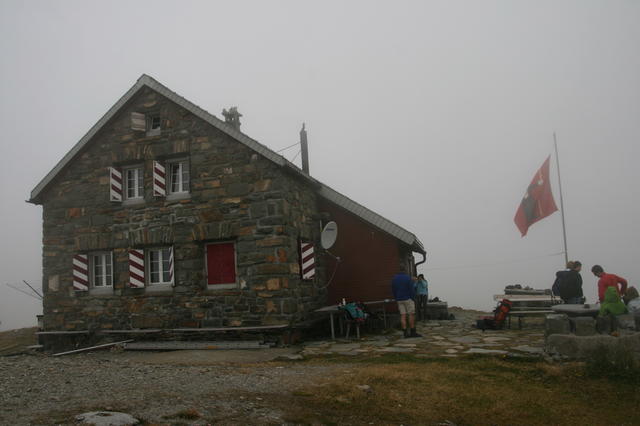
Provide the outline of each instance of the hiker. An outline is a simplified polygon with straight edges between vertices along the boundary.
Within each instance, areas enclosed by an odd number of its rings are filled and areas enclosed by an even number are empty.
[[[580,273],[582,265],[580,261],[571,261],[567,263],[568,270],[558,271],[556,275],[558,281],[559,295],[565,304],[583,304],[583,293],[582,286],[583,282]]]
[[[614,274],[605,273],[601,265],[594,265],[591,270],[594,275],[599,278],[598,285],[598,297],[600,302],[604,302],[605,292],[608,287],[614,287],[619,297],[625,293],[627,288],[627,282],[625,279]]]
[[[626,305],[629,312],[635,315],[640,315],[640,295],[635,287],[631,286],[626,291],[623,297],[623,300]]]
[[[620,315],[625,314],[628,312],[627,308],[620,298],[616,287],[608,286],[605,291],[604,300],[601,305],[599,313],[599,316],[614,315]]]
[[[423,274],[419,274],[414,284],[416,296],[416,318],[425,322],[427,315],[428,291],[428,283]]]
[[[416,332],[415,325],[415,304],[413,299],[415,298],[414,285],[411,278],[407,273],[403,266],[399,273],[394,276],[392,280],[392,290],[394,298],[397,302],[398,310],[400,314],[401,327],[405,338],[412,337],[421,337],[421,335]]]
[[[560,296],[560,276],[565,275],[563,274],[569,271],[570,271],[573,265],[573,261],[568,261],[566,264],[566,268],[562,270],[556,272],[556,278],[552,286],[552,294],[555,296]]]

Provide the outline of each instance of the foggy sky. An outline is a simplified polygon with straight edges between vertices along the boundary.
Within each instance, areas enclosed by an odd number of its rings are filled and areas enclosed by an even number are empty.
[[[41,287],[42,208],[24,202],[33,188],[109,108],[145,73],[220,118],[223,107],[237,106],[243,115],[242,131],[276,151],[297,142],[302,121],[307,123],[311,175],[417,235],[429,254],[421,269],[431,284],[430,293],[458,306],[487,309],[494,306],[493,296],[512,283],[548,288],[564,262],[560,212],[532,226],[523,239],[512,221],[518,204],[533,175],[553,149],[553,132],[558,138],[567,230],[569,258],[583,261],[584,292],[592,303],[596,297],[596,280],[589,271],[594,262],[636,284],[640,276],[638,169],[640,122],[640,3],[632,1],[471,1],[331,2],[269,1],[172,2],[0,1],[0,127],[1,183],[0,330],[34,324],[41,303],[6,287],[6,282],[18,286],[24,280]],[[559,206],[555,159],[551,157],[554,195]],[[297,150],[286,150],[283,154],[291,161]]]

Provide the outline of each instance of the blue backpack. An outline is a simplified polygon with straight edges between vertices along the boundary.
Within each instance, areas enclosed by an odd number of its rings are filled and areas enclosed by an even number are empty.
[[[340,305],[339,308],[345,311],[349,316],[352,320],[359,322],[364,322],[368,316],[368,315],[360,305],[354,302],[351,302],[344,305]]]

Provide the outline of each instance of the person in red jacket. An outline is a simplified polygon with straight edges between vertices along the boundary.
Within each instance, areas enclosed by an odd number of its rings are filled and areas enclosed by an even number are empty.
[[[605,273],[603,269],[600,265],[594,265],[591,270],[594,275],[599,278],[598,285],[598,293],[599,301],[601,302],[604,300],[605,292],[608,287],[614,287],[618,293],[619,296],[625,294],[627,287],[627,280],[614,274]]]

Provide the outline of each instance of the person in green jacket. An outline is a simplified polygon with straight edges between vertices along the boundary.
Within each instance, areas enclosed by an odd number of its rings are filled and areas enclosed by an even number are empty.
[[[599,313],[600,316],[613,315],[618,315],[625,314],[628,312],[627,308],[618,295],[617,288],[613,287],[608,287],[605,292],[604,299],[601,305]]]

